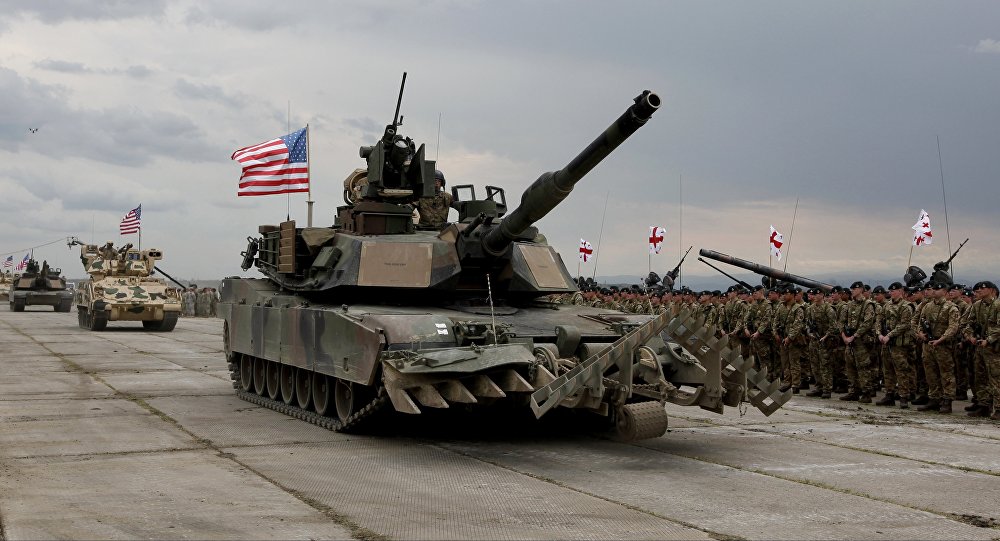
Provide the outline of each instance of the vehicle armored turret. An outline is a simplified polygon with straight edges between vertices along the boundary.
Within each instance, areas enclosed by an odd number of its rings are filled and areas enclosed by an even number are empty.
[[[37,261],[30,258],[23,273],[13,275],[12,284],[9,294],[9,302],[11,311],[19,312],[32,305],[52,306],[56,312],[69,312],[72,306],[72,292],[67,290],[65,278],[61,276],[61,269],[50,267],[45,260],[40,268]]]
[[[154,331],[171,331],[175,327],[181,308],[179,291],[159,278],[151,276],[157,261],[162,259],[162,252],[157,249],[137,250],[130,243],[116,249],[110,241],[102,246],[75,241],[70,244],[81,244],[81,261],[90,279],[78,285],[75,297],[80,328],[98,331],[105,329],[109,321],[141,321],[144,328]]]
[[[531,409],[538,418],[557,407],[587,411],[626,440],[661,436],[667,428],[666,402],[717,411],[749,401],[769,415],[789,398],[744,360],[693,313],[628,314],[612,310],[548,302],[547,295],[577,292],[577,286],[557,252],[534,225],[571,194],[573,186],[646,122],[660,106],[660,97],[644,90],[627,110],[562,169],[542,175],[524,191],[516,208],[509,212],[504,188],[488,185],[480,198],[472,184],[451,187],[457,221],[426,227],[414,224],[413,212],[421,197],[434,197],[435,163],[427,158],[424,147],[399,134],[398,112],[380,140],[359,150],[368,167],[351,172],[344,184],[346,205],[339,208],[331,226],[302,228],[293,221],[261,226],[243,254],[243,269],[257,268],[266,278],[227,278],[221,285],[220,315],[224,318],[225,349],[237,393],[241,398],[338,431],[361,427],[382,409],[416,415],[429,408],[486,407],[503,402]]]

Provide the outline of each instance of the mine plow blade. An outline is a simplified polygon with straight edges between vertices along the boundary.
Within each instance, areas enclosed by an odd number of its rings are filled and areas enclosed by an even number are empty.
[[[676,404],[686,406],[697,405],[705,409],[721,413],[723,405],[737,406],[744,398],[768,417],[791,399],[791,391],[780,392],[781,380],[769,381],[766,369],[758,370],[754,368],[752,359],[744,359],[735,348],[730,347],[728,336],[717,336],[715,325],[706,325],[703,317],[689,310],[683,310],[664,328],[664,333],[683,348],[685,352],[697,360],[697,365],[685,360],[684,355],[674,355],[680,361],[673,363],[672,372],[679,375],[681,383],[696,387],[694,391],[679,390],[666,400]]]
[[[547,384],[535,390],[530,397],[530,405],[537,419],[576,393],[585,392],[598,397],[602,396],[604,391],[603,378],[604,370],[612,365],[627,366],[631,370],[634,356],[637,349],[652,338],[660,333],[668,323],[669,315],[664,313],[650,320],[624,335],[608,347],[584,360],[568,371]],[[631,379],[623,383],[631,384]]]

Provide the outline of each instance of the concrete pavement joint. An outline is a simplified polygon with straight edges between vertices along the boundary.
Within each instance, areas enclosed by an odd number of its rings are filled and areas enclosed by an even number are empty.
[[[235,463],[310,507],[323,514],[335,523],[348,529],[353,538],[363,541],[389,541],[391,538],[365,528],[352,520],[346,515],[338,512],[331,507],[301,493],[289,488],[239,460],[233,454],[224,452],[208,439],[199,437],[168,415],[137,396],[120,391],[96,374],[88,371],[59,353],[54,352],[44,344],[16,328],[14,330],[37,344],[64,363],[74,371],[85,374],[114,391],[115,395],[130,401],[184,433],[200,446],[189,450],[205,449],[215,451],[219,457]],[[1,536],[0,541],[5,541]]]
[[[424,444],[434,448],[468,458],[509,471],[571,491],[608,502],[625,508],[686,527],[704,532],[714,539],[721,541],[741,541],[746,538],[713,531],[679,519],[668,517],[640,507],[586,491],[572,486],[551,478],[525,471],[452,448],[442,446],[429,441],[423,441]]]

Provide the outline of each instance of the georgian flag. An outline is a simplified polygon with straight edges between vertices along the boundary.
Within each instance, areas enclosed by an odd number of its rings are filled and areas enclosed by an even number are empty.
[[[649,226],[649,236],[648,240],[649,244],[649,254],[658,254],[662,248],[665,236],[665,229],[659,226]]]
[[[928,213],[922,209],[917,221],[911,228],[914,232],[913,245],[916,246],[928,245],[932,244],[933,236]]]
[[[591,243],[581,238],[580,240],[579,255],[579,260],[582,262],[587,262],[593,255],[593,249]]]
[[[783,235],[779,232],[771,224],[770,229],[770,254],[780,260],[782,256],[780,249],[783,244]]]

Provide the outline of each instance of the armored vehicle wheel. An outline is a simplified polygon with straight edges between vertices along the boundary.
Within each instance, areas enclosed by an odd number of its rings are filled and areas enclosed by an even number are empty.
[[[240,360],[240,386],[243,391],[248,392],[252,392],[253,384],[253,357],[243,354]]]
[[[313,373],[312,390],[314,410],[317,414],[325,416],[330,411],[331,399],[330,378],[323,374]]]
[[[668,426],[668,418],[663,405],[657,401],[628,404],[618,409],[615,430],[615,438],[621,441],[632,441],[660,437],[665,433]]]
[[[281,397],[281,391],[280,386],[281,380],[280,376],[281,372],[282,364],[272,361],[268,361],[266,364],[266,378],[267,396],[274,401]]]
[[[264,396],[266,395],[266,365],[268,361],[261,358],[254,358],[253,365],[253,382],[254,392],[259,395]]]
[[[334,399],[337,414],[342,423],[346,423],[350,417],[354,415],[374,399],[375,395],[372,388],[344,380],[336,379],[334,386]]]
[[[12,299],[10,305],[12,311],[17,312],[23,312],[25,308],[25,303],[26,303],[25,299]]]
[[[96,311],[90,311],[88,319],[88,328],[93,331],[101,331],[105,329],[107,325],[108,319],[107,313],[102,311],[94,312]]]
[[[295,368],[295,395],[298,406],[302,409],[308,409],[311,403],[312,395],[311,391],[312,385],[312,373],[306,369],[300,368]]]
[[[295,399],[295,376],[296,368],[292,366],[282,364],[280,367],[280,389],[283,402],[288,405],[292,405]]]

